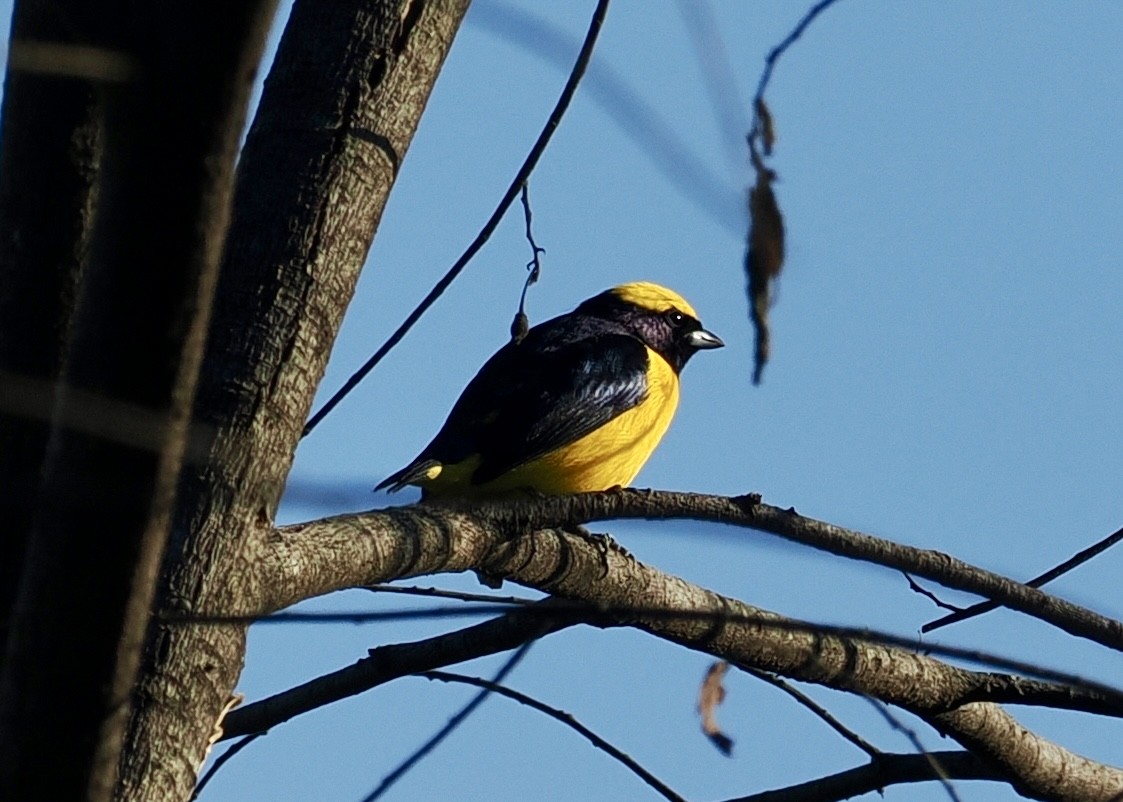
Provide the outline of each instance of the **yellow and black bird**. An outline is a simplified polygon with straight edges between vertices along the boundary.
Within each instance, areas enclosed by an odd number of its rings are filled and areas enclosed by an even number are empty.
[[[494,497],[525,492],[552,494],[602,490],[630,484],[668,429],[679,401],[679,373],[695,351],[722,347],[722,340],[703,328],[693,308],[679,294],[651,282],[618,285],[583,302],[573,311],[533,327],[520,342],[509,342],[488,360],[464,390],[437,436],[410,464],[377,485],[395,491],[407,485],[419,485],[427,497]]]

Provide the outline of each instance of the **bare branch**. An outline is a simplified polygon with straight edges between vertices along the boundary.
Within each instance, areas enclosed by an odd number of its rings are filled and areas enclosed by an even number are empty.
[[[864,627],[852,627],[780,618],[770,613],[733,613],[709,610],[686,610],[628,605],[620,608],[552,598],[548,617],[570,614],[605,627],[618,623],[612,616],[714,623],[765,624],[771,629],[853,639],[861,642],[901,648],[909,652],[961,660],[989,668],[1020,673],[1023,677],[992,673],[978,674],[979,685],[970,696],[959,701],[984,701],[1078,711],[1113,717],[1123,717],[1123,690],[1082,676],[994,653],[936,643],[922,643],[912,636],[906,637]],[[386,611],[340,611],[320,612],[284,611],[261,618],[253,616],[188,616],[169,619],[179,625],[238,623],[242,624],[275,625],[339,623],[360,624],[379,622],[465,618],[507,612],[511,606],[507,604],[475,604],[455,607],[402,609]],[[547,614],[542,610],[521,605],[527,613]]]
[[[915,731],[901,722],[899,718],[892,713],[884,703],[867,697],[867,701],[885,720],[893,729],[905,735],[905,736],[921,756],[927,761],[937,779],[944,788],[952,802],[962,802],[951,783],[949,775],[937,757],[926,748]]]
[[[726,802],[839,802],[859,795],[881,790],[890,785],[938,780],[926,755],[906,754],[885,754],[866,765],[790,787],[731,799]],[[965,780],[1005,780],[1001,774],[967,751],[942,751],[929,754],[937,760],[949,778]]]
[[[459,682],[486,688],[495,693],[506,697],[544,713],[570,727],[585,737],[596,747],[606,752],[627,767],[665,798],[674,802],[685,802],[683,798],[655,777],[629,755],[602,738],[575,719],[572,715],[545,704],[531,697],[493,682],[448,672],[432,671],[420,674],[425,678],[449,682]]]
[[[364,798],[363,802],[374,802],[378,799],[463,723],[492,693],[492,686],[483,686],[482,690],[459,711],[436,733],[383,779],[377,787]],[[534,641],[529,639],[519,647],[495,674],[489,685],[493,686],[502,681],[518,664],[525,656]]]
[[[519,610],[477,625],[417,642],[384,646],[371,650],[369,656],[347,667],[312,680],[263,700],[237,708],[229,713],[224,723],[223,739],[269,729],[298,715],[373,688],[400,677],[513,649],[530,640],[581,622],[571,613],[549,614],[551,603],[548,599],[529,609]]]
[[[737,663],[871,697],[902,707],[1000,768],[1021,793],[1043,799],[1082,802],[1111,799],[1123,792],[1123,771],[1086,759],[1025,729],[995,703],[963,702],[961,691],[986,677],[950,667],[928,657],[851,639],[775,630],[766,623],[749,624],[655,619],[620,614],[619,620],[688,647]],[[666,575],[618,552],[602,553],[579,538],[557,530],[539,531],[531,538],[518,538],[502,545],[485,567],[493,576],[506,573],[516,581],[534,586],[548,584],[551,592],[565,598],[576,598],[610,609],[628,604],[774,617],[765,612]]]
[[[923,576],[952,588],[988,596],[1007,606],[1113,648],[1123,649],[1123,623],[939,552],[907,546],[806,517],[795,512],[760,503],[758,496],[725,497],[700,494],[631,489],[462,507],[414,506],[330,518],[278,529],[262,578],[263,598],[248,601],[247,614],[260,614],[280,609],[308,597],[351,586],[442,571],[460,571],[478,567],[496,526],[506,532],[521,532],[552,525],[571,526],[605,519],[682,519],[719,522],[766,532],[843,557],[870,562]],[[470,549],[454,554],[440,549],[454,529],[467,536],[463,544]],[[339,548],[353,556],[351,568],[342,575],[335,573]],[[416,544],[399,540],[400,531],[415,533],[426,541]],[[375,558],[387,573],[367,571]],[[325,571],[315,565],[322,559],[334,567]],[[432,559],[445,554],[454,560]],[[311,528],[316,537],[303,536]]]
[[[949,610],[955,612],[961,612],[962,608],[957,607],[942,600],[934,593],[925,588],[918,583],[905,571],[904,575],[908,582],[909,588],[913,592],[926,598],[939,608]],[[995,609],[999,606],[995,604]]]
[[[529,198],[528,183],[524,183],[520,190],[520,199],[524,214],[525,236],[531,248],[532,257],[526,266],[528,273],[521,292],[518,310],[511,324],[511,337],[514,342],[521,342],[528,332],[529,326],[529,319],[525,309],[526,299],[529,288],[539,280],[541,272],[541,264],[540,255],[545,253],[545,249],[537,244],[532,231],[532,211]]]
[[[189,802],[194,802],[217,773],[224,765],[252,742],[267,734],[267,731],[259,731],[246,736],[233,744],[217,758],[210,768],[199,781],[192,794]]]
[[[844,557],[870,562],[921,576],[954,589],[976,593],[1077,635],[1117,650],[1123,650],[1123,623],[984,569],[978,568],[944,553],[907,546],[799,515],[793,510],[762,504],[758,495],[731,497],[630,489],[619,491],[520,501],[515,503],[472,506],[476,514],[518,530],[543,526],[568,526],[609,519],[684,519],[720,522],[767,532]]]
[[[1046,584],[1088,561],[1119,542],[1123,539],[1123,527],[1104,538],[1051,569],[1026,582],[1027,586],[1037,588]],[[986,601],[958,610],[937,620],[923,625],[921,631],[925,633],[977,616],[998,608],[1000,606],[992,601]]]
[[[749,227],[744,260],[750,320],[755,334],[753,385],[759,385],[771,352],[771,332],[769,313],[773,298],[772,288],[782,269],[785,256],[785,229],[783,217],[773,187],[777,174],[765,164],[764,158],[771,156],[776,137],[773,117],[764,98],[773,71],[780,57],[804,32],[821,12],[833,4],[836,0],[820,0],[804,16],[796,26],[768,55],[752,103],[752,123],[746,138],[749,149],[750,162],[755,174],[755,181],[748,194]]]
[[[755,677],[783,691],[818,717],[845,739],[853,744],[875,760],[883,756],[883,752],[849,728],[844,725],[827,710],[801,691],[790,684],[768,672],[746,667],[738,667]]]
[[[771,629],[820,635],[828,635],[903,649],[909,652],[956,659],[991,668],[1019,673],[1025,676],[1009,676],[995,673],[979,674],[980,683],[970,696],[959,701],[985,701],[1078,711],[1123,718],[1123,690],[1082,676],[994,653],[936,643],[921,643],[913,636],[906,637],[864,627],[852,627],[780,618],[770,613],[732,613],[725,611],[677,609],[628,605],[620,608],[552,598],[549,612],[531,605],[519,605],[525,612],[552,617],[568,614],[605,627],[619,623],[610,617],[633,617],[714,623],[765,624]],[[464,618],[507,612],[512,605],[490,603],[437,608],[432,607],[375,611],[368,610],[319,612],[283,611],[260,618],[252,615],[178,616],[162,619],[179,625],[222,624],[230,623],[268,625],[344,623],[350,624]]]
[[[1001,768],[1023,794],[1057,800],[1105,800],[1123,791],[1123,772],[1081,757],[1024,729],[997,705],[973,700],[1003,684],[1011,698],[1025,681],[958,669],[926,656],[849,637],[796,630],[781,617],[703,589],[636,561],[633,557],[561,530],[535,530],[527,524],[529,512],[552,511],[562,518],[578,509],[601,514],[608,510],[638,518],[674,500],[695,511],[709,509],[713,520],[750,520],[757,506],[744,509],[733,500],[628,491],[557,499],[506,507],[506,525],[495,526],[499,506],[490,507],[490,515],[429,506],[396,508],[377,513],[344,516],[276,531],[261,568],[271,594],[264,607],[292,599],[297,590],[320,592],[402,576],[477,569],[611,612],[617,624],[632,625],[687,647],[742,665],[879,699],[904,708]],[[762,520],[802,519],[788,512],[766,510]],[[846,542],[834,527],[823,531]],[[661,610],[658,616],[629,611]]]
[[[470,570],[484,566],[492,549],[502,542],[505,546],[551,545],[551,550],[530,551],[526,559],[539,561],[546,585],[538,585],[539,590],[552,590],[552,575],[578,571],[570,562],[575,541],[560,532],[537,532],[531,537],[509,540],[508,526],[496,527],[492,519],[501,507],[477,508],[476,512],[421,505],[331,518],[277,529],[259,564],[261,596],[240,599],[248,608],[193,612],[191,620],[250,620],[313,596],[340,589],[411,576]],[[1038,689],[1033,692],[1019,684],[999,688],[990,676],[985,683],[989,699],[1060,705],[1067,699],[1073,708],[1109,713],[1119,705],[1116,690],[1067,674],[971,650],[926,643],[926,650],[1050,678],[1085,690],[1074,695],[1069,688]],[[687,610],[678,605],[648,604],[627,596],[616,602],[602,602],[574,597],[577,602],[592,601],[602,611],[632,611],[647,618],[711,624],[717,612],[739,623],[753,624],[774,616],[747,607],[738,612],[708,607]],[[536,502],[547,505],[598,500],[664,500],[663,509],[675,510],[683,498],[728,505],[736,501],[719,497],[632,491],[547,499]],[[423,610],[370,613],[316,614],[286,613],[273,616],[268,621],[329,620],[354,621],[472,613],[460,607],[444,611]],[[913,649],[916,641],[855,628],[823,626],[777,619],[776,627],[795,632],[830,632],[840,637],[881,642]],[[584,568],[592,577],[604,572],[607,566],[595,559]],[[593,555],[606,560],[605,549],[597,547]],[[1033,702],[1037,690],[1049,701]],[[529,527],[513,526],[514,531],[530,532]],[[876,544],[886,542],[860,535]],[[983,692],[982,682],[973,692]]]
[[[754,110],[762,102],[776,64],[783,55],[803,34],[814,20],[818,16],[837,0],[819,0],[801,19],[788,35],[770,51],[765,61],[765,68],[761,74],[753,100]],[[750,139],[764,135],[765,124],[758,118],[754,118],[753,125],[753,130],[750,134]]]

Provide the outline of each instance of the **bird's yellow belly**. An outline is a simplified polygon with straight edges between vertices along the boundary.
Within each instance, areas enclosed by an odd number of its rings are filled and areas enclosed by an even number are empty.
[[[679,378],[663,358],[649,349],[648,391],[643,401],[582,438],[515,468],[485,484],[471,487],[470,495],[500,496],[528,489],[549,495],[598,491],[631,484],[666,432],[676,411],[679,398]],[[468,468],[466,471],[446,469],[425,486],[436,495],[452,494],[466,491],[465,480],[475,466],[462,465],[445,468]]]

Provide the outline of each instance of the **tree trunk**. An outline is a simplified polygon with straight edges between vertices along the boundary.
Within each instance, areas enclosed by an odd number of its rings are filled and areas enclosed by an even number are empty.
[[[396,174],[468,1],[402,2],[297,0],[242,156],[232,219],[194,415],[197,436],[205,438],[203,448],[181,477],[162,608],[172,615],[237,613],[255,581],[255,558],[269,530],[303,424]],[[156,627],[124,753],[118,799],[181,800],[189,797],[209,739],[237,680],[244,656],[245,627],[162,623]]]

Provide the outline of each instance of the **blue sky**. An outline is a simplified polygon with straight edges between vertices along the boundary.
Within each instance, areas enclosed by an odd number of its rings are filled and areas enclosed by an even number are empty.
[[[1017,578],[1029,578],[1123,524],[1123,329],[1117,321],[1123,304],[1123,148],[1122,6],[1114,4],[841,1],[821,16],[778,66],[768,95],[779,133],[774,165],[788,232],[788,258],[773,314],[773,359],[759,388],[750,385],[752,340],[743,296],[741,210],[750,173],[738,149],[745,131],[714,114],[678,2],[615,0],[587,79],[530,184],[536,234],[545,251],[543,278],[528,296],[531,321],[545,320],[610,285],[637,279],[660,281],[683,293],[729,347],[698,356],[685,371],[679,416],[637,485],[724,493],[761,492],[767,502],[917,546],[938,549]],[[329,366],[321,402],[380,344],[473,238],[515,172],[558,95],[594,4],[477,1],[460,33],[408,155]],[[745,676],[732,675],[719,720],[736,742],[733,758],[721,757],[699,733],[694,700],[709,659],[636,632],[586,629],[554,635],[533,648],[507,683],[572,713],[690,799],[720,799],[796,782],[863,763],[863,756],[782,695]],[[413,457],[437,429],[461,388],[506,336],[530,256],[516,208],[468,270],[400,346],[301,446],[281,517],[288,522],[412,499],[371,495],[368,488]],[[713,589],[791,616],[913,634],[937,613],[894,572],[833,559],[756,533],[679,522],[604,525],[640,559]],[[470,697],[471,690],[407,679],[285,724],[235,758],[204,793],[203,800],[359,800]],[[570,731],[506,700],[492,699],[386,799],[654,799],[635,777]],[[241,688],[251,701],[352,662],[373,646],[421,637],[456,625],[440,621],[405,625],[256,627]],[[1001,611],[936,634],[935,641],[996,651],[1121,685],[1119,656]],[[724,115],[740,121],[768,53],[810,3],[714,0],[712,6],[739,94],[724,98]],[[1072,714],[1013,709],[1025,724],[1095,759],[1123,765],[1118,725]],[[1119,618],[1122,552],[1111,551],[1051,586],[1058,594]],[[885,750],[910,750],[862,700],[811,687],[809,693]],[[355,591],[308,603],[304,609],[384,609],[408,603]],[[958,789],[963,800],[1017,799],[1004,785],[966,783]],[[947,793],[930,785],[887,789],[887,800],[942,800]],[[419,584],[478,590],[472,577],[439,577]],[[953,746],[902,714],[932,749]],[[666,162],[664,130],[685,154]],[[548,38],[513,13],[512,7],[553,31]],[[490,675],[503,658],[464,669]]]

